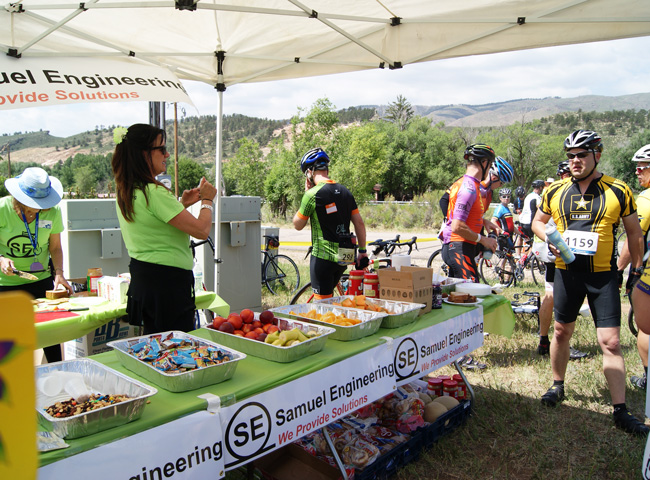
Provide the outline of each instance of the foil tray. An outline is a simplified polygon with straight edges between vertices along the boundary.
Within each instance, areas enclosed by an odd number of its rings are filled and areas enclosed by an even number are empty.
[[[365,297],[366,304],[372,304],[376,306],[381,307],[393,312],[386,314],[381,323],[381,328],[397,328],[414,322],[418,317],[420,310],[426,306],[425,304],[406,302]],[[341,303],[346,299],[354,300],[354,296],[339,296],[313,301],[316,303],[330,304]],[[352,309],[357,307],[348,307]]]
[[[309,303],[307,304],[300,304],[271,308],[270,310],[276,314],[323,326],[327,326],[336,330],[328,337],[334,340],[347,341],[356,340],[376,333],[380,327],[383,319],[387,314],[384,312],[373,312],[352,308],[341,307],[322,303]],[[328,312],[332,312],[336,315],[342,314],[349,318],[361,320],[361,323],[353,326],[341,326],[305,317],[304,315],[313,310],[320,314],[324,314]]]
[[[219,331],[209,326],[201,328],[207,332],[211,339],[218,343],[226,345],[253,356],[280,363],[289,363],[316,353],[322,350],[329,335],[335,332],[334,328],[327,326],[316,325],[302,321],[283,318],[277,318],[280,329],[287,330],[296,327],[304,332],[311,331],[317,331],[319,336],[289,347],[276,346],[259,341]],[[260,315],[256,312],[256,318]]]
[[[106,344],[114,349],[119,359],[125,367],[140,376],[171,392],[180,392],[192,390],[219,383],[229,379],[234,375],[238,362],[246,357],[245,354],[193,335],[178,331],[171,331],[137,337],[133,337],[116,341],[109,342]],[[219,364],[179,373],[166,373],[139,359],[128,352],[130,346],[154,336],[166,337],[172,332],[174,338],[198,341],[201,344],[220,349],[232,355],[233,360]]]
[[[129,377],[98,362],[89,358],[80,358],[36,366],[36,378],[58,371],[79,373],[83,375],[85,383],[97,393],[108,394],[125,394],[132,398],[123,402],[101,408],[70,417],[62,418],[53,417],[43,410],[59,401],[69,400],[69,395],[61,394],[55,397],[50,397],[37,392],[36,405],[39,422],[46,430],[51,431],[63,438],[73,439],[89,435],[137,420],[142,414],[148,398],[157,393],[157,389]]]

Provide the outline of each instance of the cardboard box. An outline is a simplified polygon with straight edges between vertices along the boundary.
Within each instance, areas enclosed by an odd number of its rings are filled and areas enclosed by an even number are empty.
[[[258,459],[253,462],[254,466],[259,469],[266,480],[337,480],[341,478],[341,474],[338,469],[310,454],[300,447],[294,444],[290,444]]]
[[[429,312],[432,306],[432,279],[433,273],[432,269],[418,267],[402,266],[399,272],[393,267],[377,270],[379,280],[380,294],[380,298],[388,300],[392,300],[426,304],[426,306],[420,310],[420,315]]]
[[[105,344],[110,341],[138,336],[137,327],[130,325],[124,316],[124,319],[119,318],[113,319],[83,337],[70,341],[64,343],[63,360],[67,360],[95,355],[112,349]]]
[[[130,283],[128,279],[120,277],[107,276],[103,276],[97,280],[98,290],[98,296],[106,299],[110,301],[122,304],[127,302],[127,291]]]

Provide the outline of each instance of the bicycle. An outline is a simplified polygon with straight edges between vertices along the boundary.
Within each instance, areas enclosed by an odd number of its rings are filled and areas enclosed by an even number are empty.
[[[410,240],[400,242],[400,235],[396,235],[395,239],[387,240],[378,239],[368,243],[367,248],[374,247],[373,250],[369,256],[370,262],[377,261],[382,263],[385,265],[378,265],[377,268],[385,268],[391,266],[391,261],[390,256],[392,255],[396,248],[402,249],[402,247],[408,247],[408,256],[412,253],[413,247],[418,251],[417,242],[417,237],[413,236]],[[383,252],[386,257],[378,258],[378,257]]]
[[[266,287],[273,295],[286,294],[293,294],[298,290],[300,283],[300,276],[298,267],[290,257],[280,254],[272,255],[269,249],[276,249],[280,246],[279,238],[274,235],[264,235],[265,241],[265,249],[262,250],[263,258],[261,264],[261,284]]]
[[[545,280],[546,266],[535,254],[532,248],[533,240],[529,238],[525,243],[528,250],[517,259],[514,253],[515,249],[507,246],[509,236],[502,234],[498,238],[498,248],[490,259],[481,258],[479,262],[479,274],[483,282],[490,285],[498,283],[506,287],[508,287],[519,282],[523,282],[526,270],[530,270],[534,285],[543,284]]]
[[[540,324],[539,311],[541,303],[540,298],[540,292],[530,292],[524,291],[522,294],[515,293],[511,302],[512,308],[514,313],[525,318],[528,317],[533,317],[536,319],[538,328],[539,329]],[[524,301],[519,301],[522,296],[526,296],[529,298]]]

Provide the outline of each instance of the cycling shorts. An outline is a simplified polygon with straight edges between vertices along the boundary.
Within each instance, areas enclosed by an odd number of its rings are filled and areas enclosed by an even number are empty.
[[[347,266],[319,258],[312,255],[310,259],[310,275],[312,287],[314,294],[324,297],[331,296],[342,275],[345,271]]]
[[[596,328],[609,327],[620,327],[621,317],[621,306],[617,275],[616,271],[592,272],[573,272],[556,267],[554,281],[554,311],[556,321],[560,323],[571,323],[575,321],[586,295]]]
[[[636,288],[637,288],[647,294],[650,294],[650,269],[644,269],[644,271],[641,277],[637,283],[636,284]]]
[[[476,265],[475,258],[478,253],[477,245],[464,242],[451,242],[442,246],[442,260],[449,266],[450,278],[458,278],[469,279],[476,283],[479,282],[478,270]]]
[[[528,238],[533,238],[534,234],[531,227],[531,224],[522,224],[524,223],[520,224],[521,230]]]

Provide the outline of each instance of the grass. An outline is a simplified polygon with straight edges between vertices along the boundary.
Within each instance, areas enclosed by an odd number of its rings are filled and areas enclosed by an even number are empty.
[[[405,480],[441,478],[459,480],[482,478],[489,479],[625,479],[640,477],[646,439],[633,437],[614,427],[609,393],[602,369],[602,356],[597,341],[592,319],[580,317],[570,345],[592,354],[588,359],[569,362],[566,379],[567,399],[555,409],[542,406],[539,398],[553,382],[549,357],[536,354],[538,339],[536,319],[518,318],[512,338],[490,335],[485,338],[484,346],[472,353],[477,360],[489,366],[483,371],[464,371],[475,392],[474,411],[467,423],[423,452],[417,461],[402,468],[394,479]],[[642,365],[636,349],[636,340],[627,327],[627,313],[624,313],[621,340],[628,376],[642,373]],[[628,408],[638,418],[644,418],[645,394],[628,384],[626,399]],[[543,294],[543,287],[528,285],[506,289],[505,296],[512,300],[514,293],[535,290]],[[283,300],[266,295],[262,300],[267,306]],[[301,275],[308,277],[308,265],[301,265]],[[444,367],[439,373],[456,373],[452,367]],[[622,311],[626,312],[630,305],[624,299]]]

